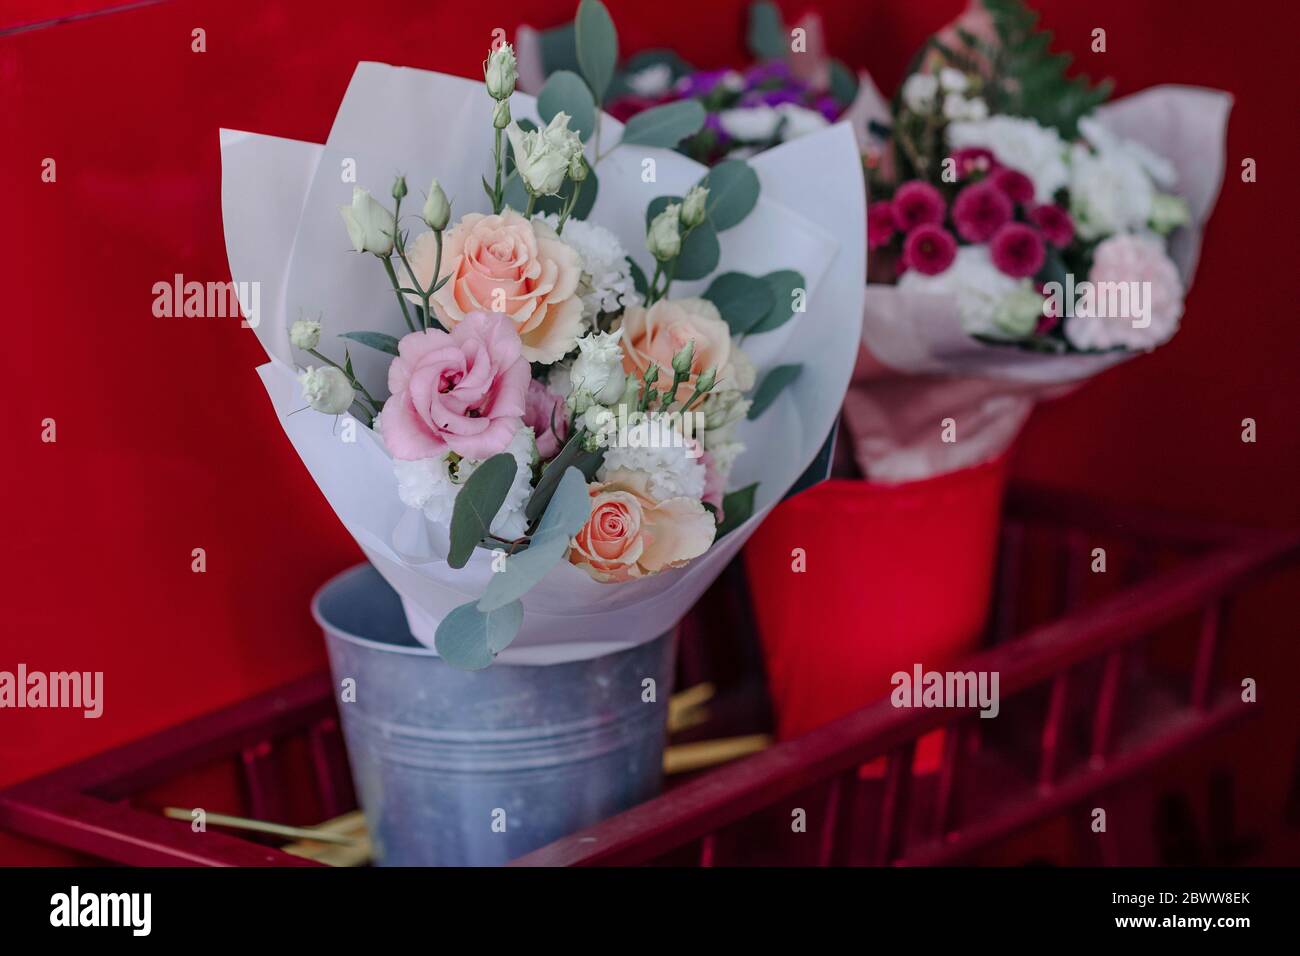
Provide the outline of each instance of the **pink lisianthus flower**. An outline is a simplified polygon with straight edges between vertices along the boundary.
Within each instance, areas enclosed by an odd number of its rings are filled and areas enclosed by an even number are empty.
[[[389,367],[388,384],[391,396],[384,406],[380,427],[386,447],[398,460],[416,460],[439,456],[449,451],[478,461],[504,451],[522,422],[531,375],[528,361],[523,358],[520,337],[509,317],[497,313],[470,312],[448,332],[434,329],[406,334],[399,342],[399,353]]]
[[[1063,248],[1069,245],[1073,240],[1075,232],[1073,221],[1068,212],[1059,206],[1050,203],[1035,206],[1028,210],[1028,218],[1040,231],[1047,242],[1058,248]]]
[[[957,242],[948,231],[937,225],[925,224],[910,231],[905,239],[903,249],[903,263],[905,267],[924,275],[937,275],[947,270],[954,260],[957,252]]]
[[[892,239],[897,230],[893,216],[890,200],[879,200],[868,205],[867,214],[867,242],[869,250],[873,250],[885,245]]]
[[[1035,187],[1033,181],[1023,173],[1005,166],[994,171],[990,177],[989,181],[1000,190],[1012,201],[1019,204],[1026,204],[1033,200],[1035,193]]]
[[[953,205],[953,219],[958,235],[970,243],[986,242],[1001,228],[1010,221],[1014,210],[1011,201],[1005,193],[991,181],[986,180],[965,187],[957,197]]]
[[[995,266],[1003,273],[1014,278],[1026,278],[1034,275],[1042,267],[1046,253],[1044,239],[1032,228],[1021,223],[1011,222],[1001,227],[990,242],[990,255]]]
[[[568,411],[563,398],[553,392],[541,380],[530,378],[525,399],[524,424],[533,429],[539,455],[544,460],[551,458],[557,453],[568,435]]]
[[[912,180],[901,185],[894,194],[891,204],[891,212],[894,223],[898,229],[904,232],[910,232],[918,226],[926,224],[939,225],[944,221],[946,206],[942,196],[936,188],[928,183],[918,180]]]

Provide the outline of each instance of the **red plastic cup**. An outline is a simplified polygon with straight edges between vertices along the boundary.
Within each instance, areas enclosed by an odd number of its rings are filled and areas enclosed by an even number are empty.
[[[831,479],[779,505],[754,534],[744,554],[780,739],[795,737],[891,693],[891,675],[920,664],[927,670],[948,670],[979,644],[988,612],[1006,472],[1005,457],[984,464],[927,480],[891,485]],[[921,739],[914,767],[918,770],[934,769],[941,753],[942,732]],[[799,548],[806,564],[799,572]]]

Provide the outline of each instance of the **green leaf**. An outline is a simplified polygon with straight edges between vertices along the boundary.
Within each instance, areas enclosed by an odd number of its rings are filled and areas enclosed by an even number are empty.
[[[363,332],[350,332],[344,333],[340,336],[394,356],[398,355],[398,338],[385,333],[361,331]]]
[[[720,231],[735,227],[752,211],[758,199],[760,188],[757,175],[749,165],[742,160],[725,160],[713,168],[700,182],[710,190],[706,205],[709,217],[714,227]]]
[[[853,103],[857,96],[859,83],[856,75],[846,64],[837,59],[830,59],[830,76],[829,91],[831,95],[840,106],[846,108]]]
[[[571,538],[581,530],[590,516],[591,506],[586,474],[572,466],[565,470],[526,549],[505,558],[505,570],[494,573],[477,606],[480,611],[491,611],[517,600],[534,587],[566,555]]]
[[[560,70],[578,71],[580,67],[576,51],[576,32],[574,22],[570,22],[541,32],[539,36],[540,42],[543,74],[548,76]]]
[[[575,21],[577,58],[582,72],[597,103],[602,102],[613,77],[618,56],[617,31],[608,10],[600,0],[581,0]]]
[[[521,602],[516,601],[489,612],[480,611],[472,601],[455,608],[442,619],[435,633],[435,648],[444,661],[451,666],[464,670],[480,670],[490,665],[497,654],[509,646],[519,631],[523,618],[523,608]]]
[[[721,538],[750,518],[753,514],[755,493],[759,483],[755,483],[724,495],[723,502],[724,521],[719,525],[715,537],[715,541]]]
[[[563,70],[550,75],[537,99],[538,112],[544,122],[548,124],[558,112],[566,112],[570,117],[569,128],[577,132],[585,142],[594,131],[595,117],[595,104],[591,91],[581,77],[574,73]]]
[[[621,141],[621,145],[638,145],[671,148],[703,127],[706,117],[705,108],[695,99],[686,99],[652,108],[631,117],[625,127]]]
[[[557,455],[544,469],[525,508],[525,516],[529,522],[536,520],[546,509],[558,485],[570,466],[578,468],[589,481],[603,461],[603,451],[587,452],[582,447],[582,433],[580,429],[572,435]]]
[[[715,305],[728,325],[733,336],[744,334],[760,323],[774,309],[774,299],[772,289],[764,279],[737,272],[728,272],[717,275],[702,295]]]
[[[753,327],[746,330],[749,334],[764,333],[778,328],[793,316],[793,301],[796,290],[806,290],[804,276],[796,270],[778,270],[761,277],[772,293],[773,305],[766,315]]]
[[[800,376],[802,369],[802,364],[788,364],[775,367],[769,371],[755,391],[747,417],[751,420],[759,418],[775,400],[782,390]]]
[[[469,477],[455,499],[450,528],[450,548],[447,562],[453,568],[464,567],[477,544],[489,533],[491,525],[507,495],[517,472],[517,464],[513,456],[507,453],[501,453],[490,458],[479,466]]]
[[[782,21],[781,13],[775,4],[766,0],[761,0],[751,5],[749,12],[747,39],[748,48],[755,58],[762,60],[781,59],[785,57],[787,37]]]
[[[712,224],[706,221],[692,230],[683,241],[674,276],[675,280],[692,280],[705,278],[717,268],[720,258],[720,245],[717,234]]]
[[[629,271],[633,280],[636,291],[643,297],[647,296],[648,290],[648,280],[644,272],[638,264],[630,256],[626,256],[626,260],[629,266]]]

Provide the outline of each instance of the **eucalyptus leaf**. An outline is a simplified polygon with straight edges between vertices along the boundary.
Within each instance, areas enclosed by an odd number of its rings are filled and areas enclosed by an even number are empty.
[[[519,631],[523,618],[523,608],[521,602],[515,601],[488,612],[480,611],[473,601],[456,607],[443,618],[435,633],[435,649],[446,663],[461,670],[480,670],[490,665],[497,654],[509,646]]]
[[[755,325],[747,330],[750,335],[771,331],[778,328],[791,318],[793,314],[794,293],[798,290],[806,290],[805,280],[802,274],[794,270],[778,270],[761,277],[773,294],[773,305],[767,314]]]
[[[525,516],[531,523],[544,513],[560,481],[570,466],[576,467],[589,479],[593,477],[603,460],[603,451],[587,452],[582,447],[583,432],[579,430],[572,435],[556,456],[543,470],[525,507]]]
[[[830,78],[829,91],[833,99],[843,108],[850,106],[856,99],[859,85],[857,77],[847,65],[838,59],[830,59]]]
[[[761,60],[781,59],[785,57],[787,37],[780,11],[775,4],[766,0],[761,0],[750,6],[747,35],[748,47],[753,56]]]
[[[539,32],[543,75],[548,76],[560,70],[576,71],[580,69],[576,48],[576,36],[575,23],[571,21],[562,25]]]
[[[514,480],[518,466],[512,454],[500,453],[482,463],[469,477],[455,499],[450,527],[450,547],[447,562],[453,568],[463,568],[478,542],[489,533],[492,522],[496,516]]]
[[[550,75],[537,99],[538,112],[544,122],[548,124],[558,112],[566,112],[570,118],[569,128],[577,132],[584,142],[590,137],[594,129],[595,119],[595,104],[591,91],[581,77],[572,72],[563,70]]]
[[[728,272],[717,275],[702,295],[715,305],[728,325],[733,337],[749,331],[766,317],[774,308],[774,295],[766,280],[738,272]]]
[[[385,333],[361,331],[344,333],[340,336],[394,356],[398,355],[398,338]]]
[[[682,140],[697,133],[703,126],[706,119],[706,110],[696,99],[685,99],[648,109],[631,117],[624,128],[621,144],[673,148]]]
[[[717,234],[712,224],[706,221],[689,232],[683,241],[681,251],[678,258],[674,275],[674,280],[692,280],[705,278],[717,268],[720,258],[720,245]]]
[[[714,227],[720,231],[735,227],[752,211],[759,197],[760,187],[758,177],[752,168],[742,160],[724,160],[713,168],[701,181],[710,190],[706,205],[709,217]]]
[[[723,506],[724,520],[717,528],[715,540],[720,539],[750,518],[753,514],[755,494],[759,483],[754,483],[727,494],[723,497]]]
[[[755,391],[748,414],[750,420],[756,419],[764,413],[784,388],[796,380],[802,372],[802,364],[788,364],[775,367],[769,371]]]
[[[597,103],[603,101],[614,74],[618,56],[617,31],[608,10],[600,0],[581,0],[575,21],[577,58],[582,72]]]
[[[630,256],[626,256],[626,260],[629,266],[629,271],[634,283],[637,293],[643,297],[647,295],[648,291],[648,280],[644,272],[638,264]]]

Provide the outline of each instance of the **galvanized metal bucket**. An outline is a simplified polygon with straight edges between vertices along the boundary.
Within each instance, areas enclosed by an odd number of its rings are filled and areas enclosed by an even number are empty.
[[[336,576],[315,594],[312,612],[325,633],[356,790],[367,820],[378,862],[387,865],[482,866],[503,863],[654,796],[661,786],[667,703],[672,690],[674,643],[671,632],[633,649],[586,660],[548,666],[494,665],[477,673],[453,669],[410,636],[399,597],[372,566],[365,563]],[[654,702],[643,701],[645,679],[654,679]]]

